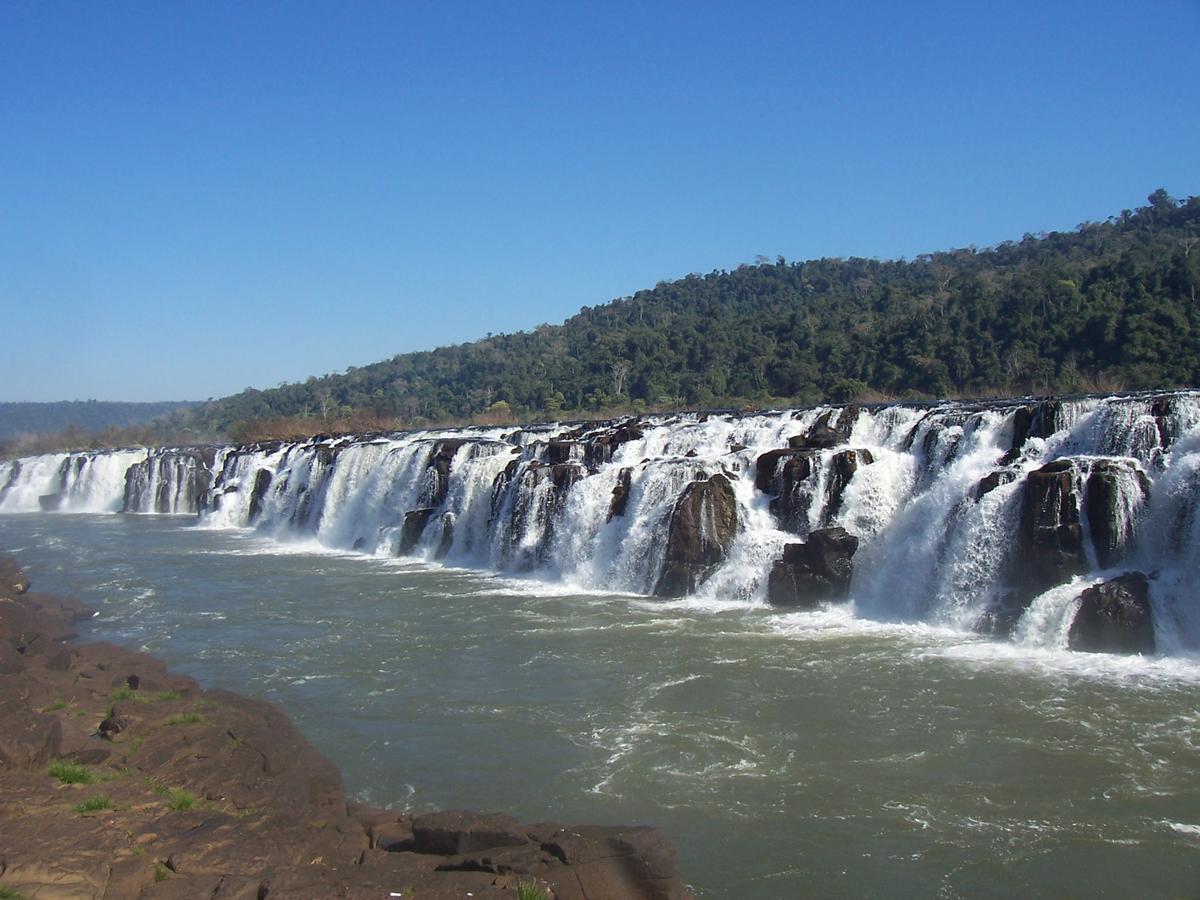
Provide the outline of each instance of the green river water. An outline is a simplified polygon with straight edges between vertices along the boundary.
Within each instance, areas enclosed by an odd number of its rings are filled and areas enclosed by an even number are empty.
[[[343,772],[350,797],[416,811],[459,807],[507,811],[527,821],[654,824],[677,845],[682,872],[700,897],[910,896],[1194,897],[1200,895],[1200,662],[1037,652],[954,632],[872,623],[841,610],[784,615],[738,603],[670,603],[631,596],[566,593],[552,584],[270,543],[250,533],[199,529],[191,518],[30,514],[0,517],[0,546],[18,556],[39,589],[81,596],[99,612],[83,628],[84,639],[107,639],[150,651],[203,683],[277,701]]]

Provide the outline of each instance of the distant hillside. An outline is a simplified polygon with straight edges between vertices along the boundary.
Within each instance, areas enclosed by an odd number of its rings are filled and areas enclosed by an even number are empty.
[[[767,263],[688,277],[580,313],[563,324],[410,354],[337,374],[202,404],[181,423],[200,432],[227,430],[234,422],[282,416],[310,417],[316,425],[361,409],[408,424],[510,410],[524,416],[625,407],[794,403],[868,396],[927,397],[1200,385],[1200,197],[1177,202],[1160,189],[1150,196],[1148,206],[1067,232],[1031,235],[987,249],[956,249],[893,262],[859,258]]]
[[[117,402],[88,400],[34,403],[30,402],[0,402],[0,441],[22,436],[58,433],[70,429],[93,432],[111,428],[124,428],[141,425],[180,409],[197,405],[195,401]]]

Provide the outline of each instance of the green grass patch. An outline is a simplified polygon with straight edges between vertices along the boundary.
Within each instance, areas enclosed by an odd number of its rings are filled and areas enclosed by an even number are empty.
[[[198,801],[194,795],[183,789],[176,788],[167,790],[168,805],[170,809],[177,811],[184,811],[192,809],[197,805]]]
[[[155,869],[154,880],[156,883],[165,880],[168,876],[169,869],[161,862],[155,862]]]
[[[172,690],[166,690],[155,693],[154,698],[157,701],[171,701],[180,699],[181,695],[178,691]]]
[[[173,726],[181,724],[193,724],[202,722],[203,718],[200,714],[193,712],[174,715],[165,720],[168,726]]]
[[[106,795],[102,794],[97,794],[78,804],[75,808],[78,813],[92,812],[107,809],[113,808],[112,800]]]
[[[0,900],[24,900],[24,895],[17,890],[4,887],[0,887]]]
[[[113,702],[117,702],[125,700],[137,699],[139,700],[143,699],[141,695],[128,686],[124,686],[114,691],[110,694],[110,698]]]
[[[535,882],[522,880],[517,884],[517,896],[518,900],[549,900],[549,894]]]
[[[86,766],[60,760],[53,763],[48,767],[47,774],[65,784],[93,784],[98,780],[96,773]]]
[[[44,707],[40,711],[43,713],[47,713],[65,709],[68,705],[66,701],[60,699]]]

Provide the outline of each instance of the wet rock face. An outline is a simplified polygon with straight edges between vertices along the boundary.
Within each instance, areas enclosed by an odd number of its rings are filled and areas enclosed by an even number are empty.
[[[272,473],[266,469],[259,469],[256,473],[248,510],[248,524],[253,524],[261,514],[266,494],[272,482]]]
[[[1014,460],[1030,437],[1046,439],[1060,429],[1062,420],[1062,403],[1056,400],[1047,400],[1017,408],[1013,418],[1013,437],[1009,452]]]
[[[148,452],[146,458],[128,468],[125,475],[125,488],[122,509],[127,512],[180,513],[198,513],[206,510],[214,479],[215,447],[162,449]]]
[[[804,451],[783,461],[772,487],[779,495],[769,503],[770,512],[777,518],[780,529],[801,535],[808,531],[810,509],[813,503],[820,500],[814,496],[815,485],[814,481],[822,461],[811,451]]]
[[[445,439],[435,443],[428,457],[426,479],[418,501],[422,506],[433,507],[439,506],[444,501],[449,489],[449,478],[453,459],[458,450],[468,441],[464,439]]]
[[[867,449],[840,451],[832,457],[827,490],[827,500],[823,517],[824,522],[832,521],[841,508],[845,490],[860,467],[874,464],[874,456]]]
[[[3,502],[6,496],[17,483],[20,477],[22,470],[21,460],[14,460],[11,467],[9,477],[3,486],[0,486],[0,502]]]
[[[1150,413],[1154,418],[1161,448],[1166,451],[1179,436],[1178,426],[1179,422],[1177,414],[1178,400],[1173,396],[1157,397],[1151,404]]]
[[[982,478],[971,491],[971,499],[977,502],[985,496],[1000,486],[1011,483],[1017,479],[1018,474],[1015,470],[1008,468],[998,468]]]
[[[778,449],[767,452],[757,457],[754,482],[760,490],[778,495],[770,502],[770,509],[781,529],[800,535],[808,534],[813,504],[817,504],[820,523],[827,525],[840,511],[845,490],[859,468],[874,463],[873,455],[866,449],[843,450],[824,458],[815,450]],[[816,496],[817,477],[823,470],[827,475],[822,496]]]
[[[623,467],[618,474],[617,483],[614,487],[606,521],[611,521],[611,519],[625,514],[632,483],[632,470],[628,467]]]
[[[622,444],[644,438],[643,431],[637,420],[630,420],[612,428],[586,437],[584,454],[587,465],[594,468],[610,461],[617,450]]]
[[[1079,513],[1080,505],[1078,471],[1072,459],[1060,459],[1028,474],[1023,490],[1020,522],[1012,576],[1015,584],[1026,596],[1027,600],[1051,587],[1087,570],[1087,562]]]
[[[1149,493],[1149,481],[1145,474],[1130,462],[1103,459],[1093,462],[1086,482],[1085,511],[1097,559],[1101,567],[1108,568],[1119,564],[1133,536],[1133,523],[1127,514],[1129,508],[1139,506]],[[1132,491],[1136,496],[1126,496]]]
[[[408,555],[415,549],[419,542],[427,524],[437,509],[427,507],[406,512],[404,518],[397,550],[397,555]]]
[[[820,603],[846,599],[853,571],[852,559],[860,541],[841,527],[816,530],[810,533],[806,542],[786,545],[781,559],[772,567],[768,579],[768,602],[775,606],[812,607]]]
[[[805,451],[785,448],[767,451],[758,457],[755,464],[755,484],[757,489],[765,493],[782,493],[782,485],[779,479],[782,474],[780,470],[780,462],[798,458],[811,459],[812,454]]]
[[[577,452],[578,442],[567,440],[550,440],[546,446],[545,451],[545,460],[551,464],[566,464],[571,462]]]
[[[795,436],[789,439],[789,444],[792,449],[809,450],[828,449],[839,445],[848,441],[854,422],[858,419],[859,410],[857,406],[851,405],[842,410],[835,423],[831,420],[835,411],[831,410],[822,414],[806,434]]]
[[[984,610],[974,624],[973,630],[977,633],[999,638],[1006,638],[1010,636],[1021,616],[1027,607],[1027,598],[1015,591],[1006,591],[999,596],[990,607]]]
[[[1135,654],[1149,654],[1156,651],[1151,607],[1149,602],[1147,577],[1139,572],[1132,572],[1085,590],[1080,597],[1080,605],[1068,633],[1068,647],[1075,651]]]
[[[738,527],[737,502],[728,476],[718,473],[703,481],[695,481],[688,485],[673,508],[670,519],[664,564],[653,592],[658,597],[680,597],[693,592],[708,579],[725,559]]]
[[[523,470],[515,487],[518,493],[513,505],[510,519],[508,556],[520,570],[530,570],[544,562],[554,538],[554,526],[557,514],[561,510],[571,486],[585,476],[584,468],[577,464],[564,464],[546,465],[531,463]],[[522,540],[531,533],[540,533],[535,546],[520,546]],[[503,484],[505,490],[511,480],[510,475]],[[494,496],[493,509],[497,508]]]

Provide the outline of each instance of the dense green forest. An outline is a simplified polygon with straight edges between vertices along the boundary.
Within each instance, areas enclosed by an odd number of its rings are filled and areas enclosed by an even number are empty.
[[[988,249],[964,248],[893,261],[860,258],[762,262],[685,278],[580,312],[563,323],[428,351],[397,355],[390,360],[268,390],[252,390],[201,405],[170,424],[207,433],[227,430],[236,422],[286,416],[312,419],[314,428],[358,409],[403,425],[492,414],[565,416],[603,410],[800,403],[861,398],[974,396],[1182,386],[1200,384],[1200,197],[1177,201],[1159,189],[1144,207],[1066,232],[1030,235]]]
[[[145,424],[174,411],[195,405],[194,402],[176,401],[154,402],[117,402],[89,400],[85,401],[39,402],[0,402],[0,441],[21,436],[65,431],[69,429],[80,432],[94,432],[110,428],[124,428]]]

